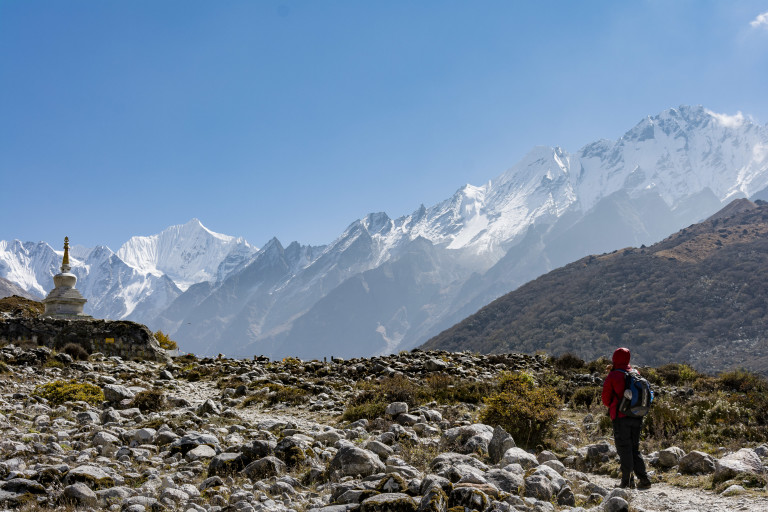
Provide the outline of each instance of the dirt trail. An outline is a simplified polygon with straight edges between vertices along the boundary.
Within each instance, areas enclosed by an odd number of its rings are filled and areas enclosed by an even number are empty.
[[[768,512],[768,496],[757,496],[749,494],[727,497],[716,494],[712,492],[694,488],[684,489],[661,483],[653,484],[651,489],[641,491],[631,490],[631,506],[649,512],[732,512],[736,511],[761,512]],[[610,489],[616,485],[617,480],[604,475],[590,474],[590,479],[597,484]]]

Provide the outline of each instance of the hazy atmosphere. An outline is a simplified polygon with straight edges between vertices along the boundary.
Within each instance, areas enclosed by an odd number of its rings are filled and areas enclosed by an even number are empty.
[[[465,183],[480,185],[512,166],[536,145],[558,145],[571,152],[599,138],[616,139],[645,116],[686,103],[733,116],[740,112],[763,125],[768,119],[768,4],[761,2],[536,2],[208,2],[188,1],[76,2],[4,0],[0,5],[0,175],[6,221],[0,225],[0,240],[46,241],[55,245],[67,234],[76,245],[118,247],[131,236],[152,234],[195,217],[215,231],[242,237],[260,247],[270,238],[314,244],[329,243],[348,223],[373,211],[384,211],[394,218],[446,198]]]

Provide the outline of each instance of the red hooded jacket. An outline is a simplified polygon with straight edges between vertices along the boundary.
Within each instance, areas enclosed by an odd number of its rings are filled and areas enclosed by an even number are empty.
[[[611,419],[614,420],[618,418],[627,417],[617,410],[625,389],[625,373],[617,370],[622,370],[629,371],[632,369],[629,363],[630,359],[630,351],[626,348],[617,348],[613,354],[612,358],[613,368],[609,373],[604,382],[602,393],[602,401],[604,405],[608,407]]]

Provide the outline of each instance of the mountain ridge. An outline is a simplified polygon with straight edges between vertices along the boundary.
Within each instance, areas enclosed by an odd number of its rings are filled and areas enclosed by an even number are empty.
[[[653,243],[676,230],[714,214],[729,198],[768,195],[768,129],[739,114],[732,116],[714,113],[702,107],[680,106],[643,119],[618,139],[594,141],[572,154],[558,147],[537,146],[527,153],[519,162],[482,186],[464,185],[443,201],[394,219],[381,211],[353,221],[336,239],[324,246],[306,246],[294,242],[285,247],[275,238],[258,250],[243,239],[211,232],[196,219],[148,237],[133,237],[115,253],[107,248],[77,250],[73,267],[94,316],[137,320],[175,335],[185,350],[240,355],[261,352],[275,357],[283,355],[280,345],[308,347],[308,352],[319,353],[314,339],[336,340],[320,349],[339,356],[366,355],[358,352],[361,347],[386,346],[392,351],[414,347],[506,292],[554,268],[584,256],[627,246]],[[367,294],[387,296],[393,308],[400,299],[398,317],[377,317],[375,300],[349,301],[336,289],[348,280],[367,282],[361,275],[386,265],[408,269],[408,262],[397,263],[417,246],[431,267],[422,269],[425,275],[440,275],[437,291],[418,304],[407,303],[409,284],[377,279]],[[51,288],[51,276],[58,272],[60,253],[46,245],[0,241],[0,275],[41,297]],[[327,309],[334,317],[307,324],[314,308],[331,295],[349,307]],[[365,343],[343,333],[362,332]]]
[[[767,281],[762,271],[768,263],[768,202],[737,199],[704,221],[687,227],[651,246],[625,248],[600,255],[591,255],[552,271],[497,299],[463,321],[433,337],[420,348],[430,350],[468,350],[490,353],[516,351],[532,353],[542,349],[554,354],[573,353],[589,359],[610,352],[612,346],[627,346],[638,357],[638,363],[656,365],[672,362],[689,362],[706,370],[722,370],[726,368],[707,359],[714,349],[746,342],[746,346],[756,350],[746,359],[743,351],[736,351],[726,359],[733,364],[764,373],[768,370],[768,352],[763,352],[768,339]]]

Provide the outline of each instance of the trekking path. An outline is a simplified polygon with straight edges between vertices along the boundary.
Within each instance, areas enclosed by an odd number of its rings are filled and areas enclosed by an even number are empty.
[[[719,495],[707,490],[695,488],[681,488],[662,483],[654,483],[650,490],[630,490],[630,505],[636,509],[652,512],[732,512],[740,511],[749,512],[768,512],[768,495],[758,496],[747,494],[728,497]],[[609,489],[617,485],[617,480],[608,476],[589,473],[590,481]]]

